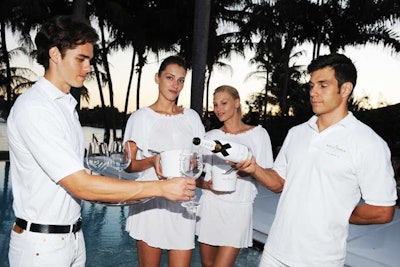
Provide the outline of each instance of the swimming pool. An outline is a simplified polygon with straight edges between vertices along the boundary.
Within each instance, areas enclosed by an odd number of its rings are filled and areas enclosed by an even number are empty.
[[[105,206],[84,201],[83,200],[82,207],[83,229],[85,237],[87,254],[87,267],[101,267],[116,266],[120,267],[131,266],[138,266],[137,259],[136,243],[128,234],[125,230],[125,223],[129,210],[128,206],[123,207]],[[8,250],[9,236],[15,217],[12,210],[12,200],[11,183],[8,176],[8,166],[5,161],[0,161],[0,260],[0,266],[8,267]],[[243,266],[249,267],[258,266],[261,253],[258,249],[242,249],[235,264],[236,267]],[[200,267],[201,265],[198,247],[197,245],[192,257],[192,267]],[[167,266],[167,257],[165,252],[162,259],[162,267]]]

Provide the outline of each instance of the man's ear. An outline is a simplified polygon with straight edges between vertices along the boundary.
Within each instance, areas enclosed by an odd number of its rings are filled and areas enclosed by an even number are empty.
[[[353,90],[353,84],[350,82],[346,82],[342,84],[341,89],[341,95],[345,97],[349,97],[351,94]]]
[[[55,46],[54,46],[49,49],[49,55],[50,59],[56,63],[60,60],[61,60],[61,53],[57,47]]]

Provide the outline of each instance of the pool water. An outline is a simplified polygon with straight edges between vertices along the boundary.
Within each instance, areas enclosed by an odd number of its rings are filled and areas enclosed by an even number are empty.
[[[128,234],[125,230],[125,222],[129,211],[129,207],[125,207],[105,206],[84,201],[83,200],[82,205],[83,231],[85,236],[87,255],[87,262],[86,266],[93,267],[138,266],[137,259],[136,243]],[[12,209],[12,200],[11,183],[8,176],[8,163],[0,160],[0,266],[8,267],[8,253],[9,235],[15,219]],[[238,257],[234,266],[252,267],[258,265],[261,253],[258,249],[248,248],[250,249],[242,249]],[[196,242],[196,247],[193,253],[191,267],[201,267],[201,262],[198,247]],[[167,266],[167,256],[165,251],[162,258],[162,267]]]
[[[111,267],[138,266],[137,259],[136,243],[128,234],[125,230],[125,221],[129,211],[129,207],[119,207],[105,206],[84,201],[83,200],[82,205],[83,231],[85,236],[87,255],[87,267]],[[9,164],[0,160],[0,266],[4,267],[8,267],[8,255],[9,235],[15,219],[12,209],[12,200],[11,183],[8,176]],[[235,266],[252,267],[258,265],[261,254],[260,250],[255,248],[242,249],[236,261]],[[83,127],[85,135],[85,143],[89,142],[94,134],[101,141],[104,129],[89,127]],[[8,150],[6,131],[6,123],[0,123],[0,150]],[[191,266],[196,267],[201,266],[199,251],[196,242],[196,247],[193,253]],[[166,252],[163,254],[161,267],[167,266],[167,257]],[[121,133],[119,129],[116,134],[120,137]]]

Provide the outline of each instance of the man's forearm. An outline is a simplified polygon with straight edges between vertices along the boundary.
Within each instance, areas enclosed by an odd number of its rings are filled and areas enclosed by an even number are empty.
[[[394,206],[375,206],[367,204],[363,204],[356,207],[353,211],[350,217],[350,223],[355,224],[381,224],[391,222],[393,218],[394,212]]]

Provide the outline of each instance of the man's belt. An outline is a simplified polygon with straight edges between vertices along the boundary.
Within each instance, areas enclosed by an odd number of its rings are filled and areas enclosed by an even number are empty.
[[[25,219],[16,218],[15,224],[22,229],[25,230],[33,232],[42,233],[56,234],[75,233],[82,229],[82,221],[80,218],[75,224],[71,225],[45,225],[33,223],[31,223],[29,229],[27,229],[28,223]]]

